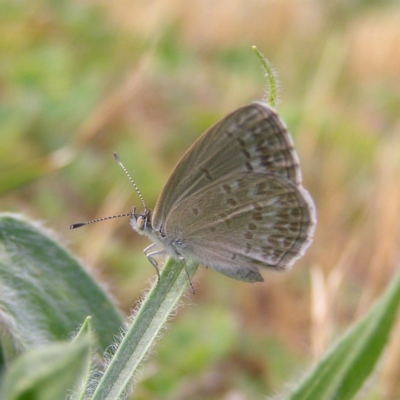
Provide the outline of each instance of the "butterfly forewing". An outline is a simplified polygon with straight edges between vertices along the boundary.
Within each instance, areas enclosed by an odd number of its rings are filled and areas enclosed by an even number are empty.
[[[264,103],[258,102],[241,108],[230,114],[207,131],[192,145],[175,168],[164,189],[158,201],[153,214],[153,229],[159,229],[174,206],[227,174],[247,172],[253,173],[260,172],[276,174],[298,185],[302,182],[298,159],[293,147],[293,143],[285,125],[274,110]]]

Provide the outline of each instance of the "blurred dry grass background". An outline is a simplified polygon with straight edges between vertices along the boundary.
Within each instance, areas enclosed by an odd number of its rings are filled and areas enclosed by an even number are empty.
[[[291,130],[301,160],[304,183],[315,199],[319,219],[314,244],[289,274],[265,273],[265,284],[249,285],[231,280],[211,270],[202,269],[195,280],[196,294],[186,302],[193,304],[182,308],[143,369],[135,399],[251,399],[284,391],[323,351],[379,297],[400,262],[400,5],[393,1],[326,2],[319,0],[257,0],[185,1],[169,0],[145,2],[130,0],[13,1],[0,0],[0,170],[1,210],[19,212],[46,222],[108,287],[127,314],[155,273],[141,251],[148,243],[131,231],[126,218],[71,231],[67,230],[70,223],[129,211],[133,205],[139,206],[139,200],[111,154],[116,150],[139,186],[149,206],[153,207],[171,169],[191,143],[208,127],[234,109],[264,95],[265,79],[250,46],[256,45],[274,65],[282,80],[280,113]],[[400,399],[400,324],[383,361],[361,399]]]

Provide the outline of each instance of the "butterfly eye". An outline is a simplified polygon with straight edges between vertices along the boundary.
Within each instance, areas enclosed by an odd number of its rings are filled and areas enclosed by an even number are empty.
[[[139,216],[137,220],[137,226],[139,230],[143,230],[145,226],[145,222],[146,220],[143,216]]]

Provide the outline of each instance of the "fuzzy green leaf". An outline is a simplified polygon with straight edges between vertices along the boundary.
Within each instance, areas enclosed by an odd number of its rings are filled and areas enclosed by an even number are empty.
[[[104,351],[112,342],[122,323],[122,317],[107,295],[81,266],[73,256],[53,238],[53,234],[36,224],[31,223],[20,216],[9,214],[0,214],[0,321],[1,345],[5,361],[9,361],[26,348],[33,346],[42,345],[51,341],[69,339],[87,317],[91,316],[100,352]]]

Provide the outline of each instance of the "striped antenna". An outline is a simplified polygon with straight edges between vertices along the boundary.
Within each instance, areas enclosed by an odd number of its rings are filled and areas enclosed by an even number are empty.
[[[146,211],[147,209],[147,208],[145,204],[144,199],[141,193],[136,184],[133,180],[129,173],[121,161],[116,153],[114,152],[113,154],[116,161],[120,166],[123,170],[127,176],[129,180],[137,192],[145,209]]]
[[[102,221],[116,218],[129,216],[130,217],[133,215],[135,215],[135,210],[134,208],[133,212],[129,213],[120,214],[112,216],[105,217],[89,221],[85,222],[77,223],[70,225],[70,229],[73,229],[81,227],[87,225]]]

